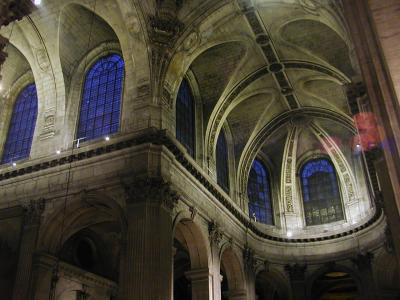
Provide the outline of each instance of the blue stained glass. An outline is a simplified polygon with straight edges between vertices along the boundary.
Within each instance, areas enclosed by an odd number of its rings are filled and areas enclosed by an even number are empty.
[[[37,93],[35,84],[30,84],[21,91],[16,100],[9,127],[7,138],[3,149],[2,164],[12,162],[29,157],[34,133],[37,116],[38,106]]]
[[[176,103],[176,137],[181,144],[186,148],[189,154],[193,157],[195,156],[195,107],[194,98],[189,84],[187,80],[183,79],[178,92]]]
[[[101,58],[95,62],[86,75],[81,104],[79,121],[77,133],[77,138],[85,138],[85,140],[89,140],[117,132],[119,128],[122,92],[122,88],[124,76],[124,62],[121,56],[116,54],[112,54]]]
[[[217,179],[217,183],[227,192],[229,192],[229,174],[228,157],[228,153],[227,144],[224,132],[222,130],[218,138],[217,142],[216,155]]]
[[[249,214],[251,218],[256,217],[257,221],[262,223],[274,225],[273,212],[269,179],[268,173],[266,168],[262,162],[256,159],[253,163],[252,167],[250,171],[247,190],[249,202]]]
[[[329,160],[322,158],[308,161],[302,168],[300,174],[301,174],[302,190],[305,216],[307,225],[315,225],[328,223],[341,220],[344,218],[341,202],[340,194],[334,167]]]

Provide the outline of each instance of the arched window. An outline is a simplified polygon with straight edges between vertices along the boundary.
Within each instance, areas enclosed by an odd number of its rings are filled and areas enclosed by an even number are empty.
[[[228,194],[229,190],[229,176],[228,157],[228,153],[227,144],[225,136],[223,129],[220,133],[217,141],[216,156],[217,179],[217,182]]]
[[[35,84],[30,84],[21,91],[16,100],[13,111],[7,137],[3,150],[2,163],[8,163],[29,157],[34,133],[37,116],[38,106],[37,93]]]
[[[194,157],[195,153],[195,117],[194,98],[189,84],[187,80],[183,79],[178,92],[176,104],[176,136],[179,142],[183,144],[183,145],[191,156]]]
[[[307,225],[315,225],[328,223],[341,220],[344,218],[339,188],[334,167],[328,159],[322,158],[308,161],[302,168],[300,173],[301,175],[302,191],[305,216]]]
[[[274,221],[273,216],[273,212],[271,199],[271,195],[268,172],[266,168],[262,162],[256,159],[255,159],[251,168],[248,181],[248,185],[247,190],[249,202],[249,214],[251,218],[255,217],[257,221],[262,223],[269,224],[273,225]]]
[[[89,140],[117,132],[119,130],[121,102],[124,76],[124,62],[121,56],[116,54],[112,54],[101,58],[94,63],[87,73],[84,84],[77,135],[77,138],[84,138],[84,140]]]

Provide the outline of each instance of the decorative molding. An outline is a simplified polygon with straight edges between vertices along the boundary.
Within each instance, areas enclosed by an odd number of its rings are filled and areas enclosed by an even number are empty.
[[[297,140],[299,133],[298,129],[294,126],[292,126],[289,131],[284,150],[284,154],[282,162],[282,168],[283,172],[281,180],[281,192],[285,201],[285,211],[287,212],[294,213],[294,203],[296,200],[296,190],[295,186],[296,180],[296,166]]]
[[[360,253],[355,257],[357,258],[352,259],[352,261],[357,267],[360,271],[370,270],[372,267],[372,261],[374,256],[372,253],[368,252],[366,253]]]
[[[254,255],[254,250],[247,245],[245,245],[245,247],[243,250],[243,259],[245,267],[248,271],[255,271],[257,262]]]
[[[177,161],[203,185],[233,216],[251,231],[259,237],[273,241],[289,243],[304,243],[326,241],[350,235],[360,231],[372,225],[380,219],[382,215],[382,209],[377,209],[371,219],[359,226],[348,231],[322,237],[298,238],[300,239],[291,238],[291,239],[269,235],[262,231],[241,211],[234,205],[232,201],[220,192],[216,185],[203,175],[199,168],[192,163],[183,152],[180,145],[163,130],[151,129],[142,134],[130,139],[123,140],[113,144],[104,145],[97,148],[57,158],[52,160],[34,164],[26,164],[26,167],[16,169],[0,174],[0,182],[26,175],[61,166],[74,162],[82,161],[97,156],[106,155],[113,152],[148,143],[156,145],[162,145],[172,153]]]
[[[301,281],[305,280],[305,274],[307,269],[307,265],[305,264],[298,264],[296,263],[291,265],[289,264],[285,266],[285,270],[287,273],[291,281]]]
[[[25,16],[29,15],[36,7],[32,0],[2,0],[0,4],[0,26],[6,26],[10,23],[14,21],[21,20]]]
[[[26,210],[24,218],[24,226],[27,227],[34,225],[38,225],[40,222],[43,211],[44,213],[45,207],[45,199],[41,198],[43,199],[35,200],[31,200],[25,207]]]
[[[209,237],[211,246],[215,245],[213,246],[219,247],[223,237],[223,233],[218,223],[214,221],[213,221],[208,224]]]

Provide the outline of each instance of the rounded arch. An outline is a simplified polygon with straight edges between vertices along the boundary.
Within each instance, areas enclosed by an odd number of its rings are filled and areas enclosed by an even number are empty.
[[[220,265],[221,275],[227,277],[222,279],[222,285],[221,289],[222,293],[222,296],[227,296],[229,299],[231,296],[246,295],[246,285],[244,271],[244,267],[240,257],[232,247],[227,246],[222,249],[220,259]],[[223,281],[226,280],[226,282]]]
[[[190,257],[190,261],[191,269],[209,268],[211,263],[211,256],[209,246],[205,237],[200,228],[190,217],[188,219],[188,213],[184,212],[180,212],[176,217],[174,221],[173,230],[173,236],[188,252]]]
[[[284,126],[294,118],[300,116],[311,118],[319,118],[328,119],[343,125],[354,133],[356,133],[353,120],[346,115],[337,112],[322,108],[310,107],[305,107],[285,112],[277,116],[258,130],[249,140],[246,145],[240,158],[238,168],[239,171],[237,179],[237,185],[240,193],[245,193],[246,181],[253,161],[260,149],[269,136],[277,130]]]
[[[288,300],[289,296],[290,286],[286,278],[280,271],[276,269],[271,267],[267,269],[264,267],[256,272],[255,279],[255,289],[257,299],[262,300]]]
[[[39,248],[43,249],[54,254],[59,250],[60,245],[62,245],[72,236],[81,230],[97,224],[109,222],[114,223],[118,225],[118,229],[123,235],[126,231],[127,225],[126,217],[121,206],[111,197],[104,193],[92,192],[84,192],[66,199],[67,203],[65,210],[63,200],[58,204],[56,209],[49,217],[45,219],[41,229],[40,237],[38,242]]]
[[[362,291],[363,291],[362,286],[362,282],[361,278],[354,269],[344,265],[335,263],[329,263],[318,269],[307,278],[306,287],[306,294],[308,299],[316,300],[314,295],[315,291],[313,291],[314,286],[317,280],[325,275],[330,273],[340,275],[338,276],[344,275],[350,277],[351,280],[353,280],[357,288],[358,293],[361,295]]]

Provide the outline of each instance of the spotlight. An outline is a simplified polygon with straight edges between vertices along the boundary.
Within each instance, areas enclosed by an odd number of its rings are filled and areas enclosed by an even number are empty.
[[[12,164],[13,167],[16,167],[17,165],[14,161]]]
[[[287,232],[287,237],[289,238],[293,236],[293,233],[290,231]]]
[[[356,144],[356,147],[359,148],[362,146],[360,144]]]
[[[59,155],[61,152],[60,150],[57,150],[56,153],[57,154]]]
[[[41,4],[41,0],[34,0],[34,4],[36,5],[40,5]]]
[[[110,139],[109,135],[108,137],[107,135],[105,138],[105,141],[109,141]]]

